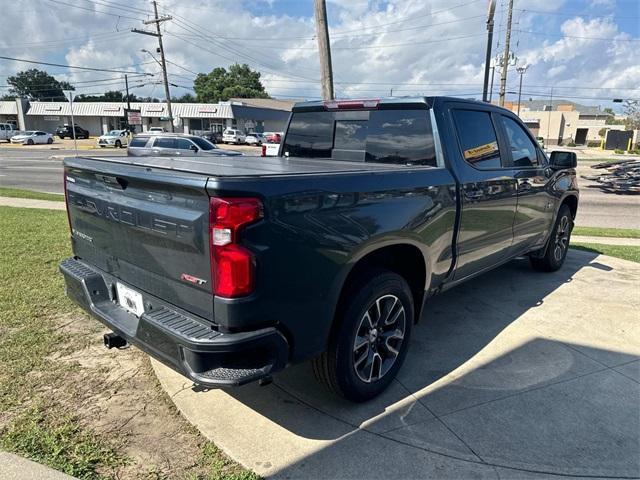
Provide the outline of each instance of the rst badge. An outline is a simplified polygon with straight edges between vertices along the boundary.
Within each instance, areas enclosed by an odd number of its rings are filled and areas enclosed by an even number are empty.
[[[201,279],[197,277],[184,273],[182,273],[180,277],[181,280],[198,285],[205,285],[207,282],[207,280]]]

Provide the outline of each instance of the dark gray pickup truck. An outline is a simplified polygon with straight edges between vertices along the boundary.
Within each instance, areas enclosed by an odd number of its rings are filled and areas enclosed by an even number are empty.
[[[133,344],[200,385],[210,387],[239,385],[254,381],[268,382],[272,375],[292,363],[312,359],[317,378],[338,394],[357,402],[377,396],[394,378],[407,352],[411,330],[431,296],[519,256],[528,255],[534,269],[550,271],[560,268],[565,258],[578,203],[575,153],[554,152],[549,159],[520,120],[508,110],[477,102],[443,97],[373,100],[300,103],[294,107],[279,157],[159,158],[151,157],[69,158],[64,161],[66,197],[74,256],[60,265],[70,297],[113,331],[103,339],[109,348]]]

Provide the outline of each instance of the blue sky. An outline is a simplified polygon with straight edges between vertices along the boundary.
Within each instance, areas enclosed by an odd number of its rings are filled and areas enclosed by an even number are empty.
[[[486,37],[485,22],[487,0],[391,0],[385,1],[327,0],[337,95],[344,97],[369,96],[408,95],[450,94],[477,98],[481,90]],[[175,18],[165,24],[165,44],[175,96],[190,91],[195,74],[238,61],[261,71],[268,91],[275,97],[314,98],[319,97],[317,48],[313,22],[313,0],[159,0],[161,11]],[[611,98],[640,98],[640,69],[636,57],[640,46],[640,0],[514,0],[512,52],[518,57],[518,65],[530,65],[523,79],[523,94],[539,99],[551,91],[581,103],[613,106]],[[155,38],[130,33],[130,27],[140,27],[152,9],[146,0],[98,0],[15,0],[3,4],[3,30],[0,36],[0,55],[98,68],[121,67],[158,76],[158,65],[140,49],[155,50]],[[78,91],[89,93],[122,88],[115,74],[77,71],[48,66],[59,78],[78,83]],[[494,53],[503,50],[507,0],[497,0]],[[136,94],[162,96],[158,81],[139,78],[132,82]],[[29,65],[0,59],[0,86],[7,76]],[[515,89],[518,79],[513,65],[509,72],[508,91]]]

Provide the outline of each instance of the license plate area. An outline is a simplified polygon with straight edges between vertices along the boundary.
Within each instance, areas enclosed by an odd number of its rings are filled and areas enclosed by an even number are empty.
[[[117,299],[120,306],[137,317],[140,317],[144,312],[143,296],[138,292],[118,282],[116,284]]]

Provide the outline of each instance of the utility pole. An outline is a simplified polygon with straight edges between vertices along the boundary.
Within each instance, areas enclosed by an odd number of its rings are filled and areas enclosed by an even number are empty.
[[[517,71],[520,75],[519,89],[518,94],[518,103],[517,114],[519,117],[520,113],[521,101],[521,96],[523,77],[524,74],[527,70],[529,66],[528,65],[520,67],[517,67]]]
[[[489,0],[488,14],[487,21],[487,29],[488,33],[487,40],[486,52],[485,65],[484,80],[483,89],[483,102],[487,102],[488,100],[487,96],[489,79],[489,72],[491,60],[491,56],[493,33],[494,22],[495,4],[495,0]]]
[[[124,75],[125,81],[126,101],[127,105],[127,109],[125,114],[125,118],[127,129],[129,132],[131,128],[131,127],[129,123],[129,117],[128,117],[130,109],[131,109],[130,104],[129,89],[128,82],[128,78],[127,74]]]
[[[315,12],[316,34],[318,42],[320,64],[322,96],[324,100],[334,100],[334,92],[332,66],[331,58],[329,37],[326,8],[326,0],[315,0]]]
[[[153,36],[157,38],[159,46],[158,50],[161,57],[161,65],[163,76],[163,80],[169,118],[171,125],[171,132],[175,131],[173,120],[171,100],[168,81],[166,64],[161,32],[160,23],[173,19],[171,16],[158,17],[157,1],[153,0],[154,12],[154,19],[142,22],[146,25],[155,24],[156,26],[156,33],[150,32],[145,30],[133,29],[130,31],[137,33]]]
[[[505,94],[507,78],[507,72],[509,63],[510,53],[510,44],[512,21],[513,4],[513,0],[509,0],[505,45],[504,58],[502,67],[500,88],[499,99],[499,104],[502,108],[504,106],[505,98]]]

